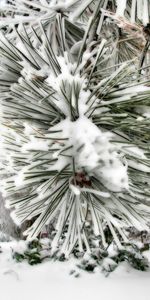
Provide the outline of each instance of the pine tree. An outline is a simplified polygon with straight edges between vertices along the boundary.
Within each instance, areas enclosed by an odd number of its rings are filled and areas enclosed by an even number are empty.
[[[67,257],[77,247],[81,252],[92,251],[94,237],[106,248],[107,242],[105,231],[108,227],[118,248],[129,241],[127,229],[132,226],[139,230],[149,230],[150,212],[150,182],[149,178],[150,168],[150,99],[150,82],[147,77],[148,68],[146,64],[149,56],[148,51],[143,52],[148,38],[144,34],[144,25],[132,23],[136,13],[132,1],[124,2],[126,10],[120,11],[119,1],[70,1],[32,1],[32,6],[28,0],[20,1],[15,0],[6,5],[4,21],[0,37],[0,94],[1,116],[1,141],[2,145],[1,168],[2,175],[1,188],[6,199],[7,206],[13,210],[12,217],[18,225],[30,219],[31,226],[24,232],[30,239],[39,235],[45,226],[53,224],[55,233],[52,243],[53,252],[59,248]],[[148,16],[142,16],[136,15],[141,21],[147,21]],[[17,7],[16,13],[12,18],[11,13]],[[144,52],[144,63],[140,64]],[[22,14],[23,22],[18,21]]]

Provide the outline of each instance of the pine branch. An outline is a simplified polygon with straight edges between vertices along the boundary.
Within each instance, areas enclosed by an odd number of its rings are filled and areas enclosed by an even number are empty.
[[[100,6],[105,5],[105,1],[100,2],[88,1],[77,12],[77,20],[73,22],[69,20],[71,9],[80,1],[74,1],[62,11],[63,6],[49,12],[49,17],[45,17],[45,5],[40,1],[33,2],[33,6],[29,8],[29,1],[24,0],[21,5],[25,8],[36,12],[40,9],[39,21],[31,25],[27,24],[13,29],[13,32],[7,31],[1,35],[0,52],[1,63],[0,67],[1,129],[2,152],[1,167],[3,174],[8,174],[2,179],[1,188],[3,193],[7,195],[7,206],[14,208],[12,216],[16,222],[22,223],[26,220],[31,220],[31,225],[24,234],[31,238],[38,236],[46,225],[53,222],[55,227],[55,236],[52,243],[52,249],[54,253],[60,246],[62,251],[67,256],[77,247],[80,252],[91,251],[90,239],[88,235],[90,227],[94,236],[100,237],[104,248],[108,247],[104,230],[107,225],[119,249],[128,239],[125,227],[133,226],[140,230],[148,230],[150,215],[149,201],[150,197],[150,183],[149,179],[150,167],[150,120],[145,114],[150,108],[150,83],[145,74],[139,78],[137,70],[137,60],[129,60],[122,64],[112,61],[110,41],[105,40],[103,34],[103,27],[98,36],[98,27],[101,19]],[[132,25],[139,33],[142,28],[136,25]],[[131,25],[128,21],[125,28],[131,30]],[[125,60],[129,56],[124,51],[122,55]],[[86,17],[89,12],[90,17],[88,24]],[[124,24],[124,18],[118,20]]]

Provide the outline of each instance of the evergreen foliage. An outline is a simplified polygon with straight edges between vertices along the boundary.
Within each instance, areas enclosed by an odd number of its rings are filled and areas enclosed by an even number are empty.
[[[15,253],[13,250],[13,259],[14,259],[18,262],[23,262],[21,261],[27,260],[30,265],[33,265],[38,264],[42,262],[42,259],[40,251],[41,251],[42,247],[39,241],[35,240],[28,243],[27,248],[27,250],[23,252],[25,253],[20,253],[15,251]]]
[[[147,259],[144,255],[145,250],[141,249],[135,245],[134,246],[126,245],[124,249],[118,250],[111,244],[110,247],[113,247],[113,253],[109,253],[109,251],[99,251],[98,247],[90,256],[86,254],[82,257],[77,257],[78,260],[74,260],[76,267],[71,270],[69,274],[76,277],[80,277],[80,270],[82,270],[93,273],[96,269],[100,269],[103,274],[107,277],[111,272],[115,270],[120,263],[128,263],[132,267],[137,270],[142,271],[146,271],[149,267],[149,263]],[[50,256],[50,252],[48,240],[46,240],[46,244],[43,239],[39,240],[35,240],[28,242],[24,251],[17,251],[12,248],[12,253],[13,259],[17,261],[18,263],[22,262],[26,260],[30,265],[38,264],[45,260],[53,261],[57,260],[61,261],[65,261],[65,257],[63,255],[59,256]]]
[[[17,225],[29,220],[31,225],[25,232],[29,239],[37,237],[47,225],[53,223],[55,230],[55,235],[52,242],[52,251],[59,249],[67,256],[77,247],[80,252],[91,251],[91,240],[96,236],[104,249],[108,246],[105,234],[106,227],[108,227],[118,248],[122,249],[123,244],[129,242],[128,234],[126,229],[131,226],[141,230],[149,230],[150,212],[150,103],[150,82],[147,76],[148,67],[139,63],[143,54],[148,59],[148,50],[143,53],[147,41],[141,24],[132,24],[134,8],[129,1],[124,15],[120,17],[114,13],[120,9],[116,5],[116,1],[65,1],[31,1],[20,1],[16,0],[7,5],[5,20],[0,35],[0,90],[2,154],[1,159],[1,172],[3,176],[0,187],[7,198],[7,206],[13,209],[12,216]],[[10,17],[10,12],[18,6],[15,17]],[[123,37],[119,46],[118,31]],[[25,16],[19,24],[19,15]],[[111,23],[113,34],[109,35]],[[104,12],[108,8],[113,10]],[[11,18],[12,23],[7,25]],[[137,57],[132,58],[135,52]]]

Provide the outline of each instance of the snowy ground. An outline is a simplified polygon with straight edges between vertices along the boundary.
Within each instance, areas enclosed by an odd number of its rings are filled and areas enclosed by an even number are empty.
[[[82,299],[121,300],[129,299],[130,300],[150,300],[150,270],[146,272],[142,272],[131,269],[126,263],[121,264],[114,272],[110,274],[108,278],[104,277],[98,270],[94,275],[83,271],[81,272],[76,267],[76,272],[80,272],[80,277],[77,278],[73,275],[69,275],[70,271],[75,267],[75,261],[67,262],[56,262],[46,261],[41,264],[34,266],[29,266],[26,262],[20,263],[16,263],[11,257],[11,243],[2,243],[3,252],[0,255],[0,300],[22,300],[29,299],[42,300],[53,300],[63,299],[67,300]]]

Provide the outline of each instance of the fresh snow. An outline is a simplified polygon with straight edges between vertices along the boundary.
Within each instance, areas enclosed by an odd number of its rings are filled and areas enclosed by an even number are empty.
[[[59,155],[65,150],[63,149],[68,149],[68,153],[74,157],[77,167],[80,171],[84,167],[88,173],[94,174],[104,182],[102,183],[111,190],[119,191],[123,189],[128,189],[128,182],[127,167],[123,160],[117,152],[119,149],[115,146],[114,146],[108,141],[114,136],[109,132],[103,132],[86,117],[82,116],[76,122],[72,122],[68,119],[62,121],[58,124],[51,128],[50,131],[56,131],[55,137],[59,141],[60,133],[61,131],[61,138],[68,139],[63,147],[59,142],[57,147],[61,149],[53,154],[53,158],[57,158],[58,159],[54,165],[50,167],[50,170],[60,170],[66,165],[70,163],[70,158]],[[40,139],[35,139],[31,134],[30,138],[30,142],[29,142],[23,146],[23,150],[32,150],[36,149],[46,151],[48,146],[47,141],[40,141]],[[20,181],[23,175],[21,171],[16,178],[16,182]],[[54,136],[51,133],[47,134],[47,138]],[[26,166],[24,170],[26,173]]]
[[[79,262],[73,259],[65,262],[53,261],[46,261],[39,265],[31,266],[26,262],[18,263],[11,259],[12,248],[18,251],[23,251],[25,246],[23,241],[18,242],[11,241],[13,242],[7,242],[0,243],[1,248],[4,252],[0,253],[0,300],[31,300],[29,299],[44,300],[78,300],[82,299],[89,300],[93,299],[110,300],[150,300],[150,270],[143,272],[132,269],[127,263],[123,263],[112,273],[107,278],[98,270],[93,273],[89,273],[81,270],[75,265]],[[74,273],[72,275],[70,274],[74,269]],[[150,254],[146,255],[150,258]]]
[[[0,0],[0,5],[1,7],[5,5],[6,5],[6,0]]]
[[[126,8],[126,4],[127,0],[116,0],[117,4],[117,8],[116,15],[123,16],[124,16],[124,12]]]

